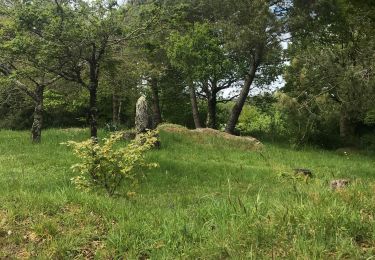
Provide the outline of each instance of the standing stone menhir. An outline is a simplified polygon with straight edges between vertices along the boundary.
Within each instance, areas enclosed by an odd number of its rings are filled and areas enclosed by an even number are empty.
[[[136,104],[136,110],[135,123],[135,127],[137,134],[145,132],[147,130],[149,121],[148,108],[147,102],[145,96],[141,96],[138,100]]]

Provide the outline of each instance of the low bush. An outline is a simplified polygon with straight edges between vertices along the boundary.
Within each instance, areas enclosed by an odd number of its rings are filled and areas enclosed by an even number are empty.
[[[73,171],[80,173],[77,177],[72,178],[72,182],[80,189],[89,190],[95,187],[104,188],[110,196],[114,195],[117,189],[126,179],[134,182],[139,174],[139,169],[143,167],[151,168],[152,167],[157,167],[157,163],[147,163],[145,160],[145,153],[153,147],[157,142],[157,131],[150,131],[139,135],[126,146],[116,144],[123,139],[124,132],[117,132],[110,135],[110,137],[105,139],[102,145],[96,141],[91,139],[81,142],[68,141],[66,145],[73,148],[74,154],[80,158],[81,162],[72,166]]]

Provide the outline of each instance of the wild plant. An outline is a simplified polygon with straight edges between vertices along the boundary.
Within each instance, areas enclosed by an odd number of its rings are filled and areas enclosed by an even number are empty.
[[[80,158],[80,163],[74,164],[71,169],[80,174],[71,179],[74,184],[80,189],[87,190],[91,190],[98,187],[106,190],[110,196],[114,195],[117,189],[123,184],[126,179],[135,184],[142,168],[150,168],[159,166],[155,163],[150,163],[146,162],[145,157],[146,152],[150,150],[157,142],[157,131],[149,131],[139,135],[127,145],[118,143],[123,140],[123,132],[112,133],[108,138],[103,139],[102,144],[96,140],[91,139],[81,142],[69,141],[65,143],[68,147],[72,147],[75,155]]]

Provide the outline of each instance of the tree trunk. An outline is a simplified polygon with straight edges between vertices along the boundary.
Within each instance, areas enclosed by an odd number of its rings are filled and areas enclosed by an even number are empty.
[[[32,143],[40,143],[41,141],[41,134],[43,122],[43,102],[44,86],[39,86],[39,84],[36,88],[35,93],[35,97],[34,102],[35,100],[35,105],[33,117],[33,122],[31,130],[31,135]]]
[[[234,134],[235,127],[238,121],[240,115],[249,93],[250,89],[255,77],[256,71],[259,65],[260,60],[260,56],[256,55],[255,59],[252,66],[251,67],[247,76],[246,75],[245,81],[240,93],[239,97],[236,102],[232,109],[225,131],[230,134]]]
[[[117,119],[118,102],[118,97],[114,91],[112,94],[112,123],[113,125],[117,125],[118,120]]]
[[[120,118],[119,114],[120,106],[119,96],[115,93],[113,93],[112,96],[112,123],[117,126],[119,124]]]
[[[118,123],[121,123],[121,117],[122,105],[122,101],[119,101],[118,109],[117,113],[117,117]]]
[[[95,82],[90,82],[89,90],[90,92],[90,107],[89,114],[90,130],[90,134],[91,138],[97,139],[97,90],[98,82],[96,81],[97,82],[93,81]]]
[[[97,118],[98,114],[97,103],[97,91],[99,83],[99,69],[98,62],[96,59],[96,54],[95,56],[96,48],[94,44],[93,48],[92,59],[89,63],[90,67],[89,68],[89,72],[90,72],[88,88],[90,96],[89,99],[89,116],[90,130],[90,134],[91,138],[95,141],[97,141]]]
[[[151,81],[152,100],[152,110],[153,114],[152,121],[152,127],[155,128],[162,122],[162,118],[161,114],[159,97],[158,82],[156,78],[152,78]]]
[[[192,111],[194,122],[196,128],[200,128],[202,127],[200,121],[199,115],[199,111],[197,101],[195,90],[195,89],[193,85],[194,84],[190,84],[189,88],[191,103],[192,107]]]
[[[350,119],[344,111],[341,111],[340,116],[340,136],[344,141],[348,141],[350,143],[351,140],[354,135],[355,129],[354,131],[354,126],[350,120]]]
[[[216,105],[217,101],[216,98],[216,94],[212,93],[212,94],[208,99],[208,105],[207,122],[207,127],[214,129],[216,129]]]

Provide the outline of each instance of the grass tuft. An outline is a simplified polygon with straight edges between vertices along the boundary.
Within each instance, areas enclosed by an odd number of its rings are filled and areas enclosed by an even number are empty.
[[[262,150],[247,149],[242,141],[232,141],[216,134],[211,135],[184,130],[174,131],[160,130],[161,149],[149,152],[148,159],[160,163],[160,168],[144,171],[145,177],[135,189],[136,195],[112,198],[97,192],[83,193],[75,189],[70,180],[74,175],[69,167],[77,160],[68,148],[59,144],[69,140],[80,141],[86,139],[89,132],[85,129],[53,129],[44,131],[42,145],[31,145],[28,132],[0,131],[0,258],[83,258],[170,259],[183,258],[222,259],[229,258],[240,259],[273,258],[280,257],[310,259],[318,258],[327,259],[347,258],[352,259],[372,258],[375,253],[375,163],[374,156],[355,153],[347,155],[310,148],[297,151],[273,144],[265,144]],[[350,179],[350,185],[345,189],[333,190],[328,186],[332,179]],[[313,178],[307,180],[294,176],[294,168],[309,168],[313,173]]]

